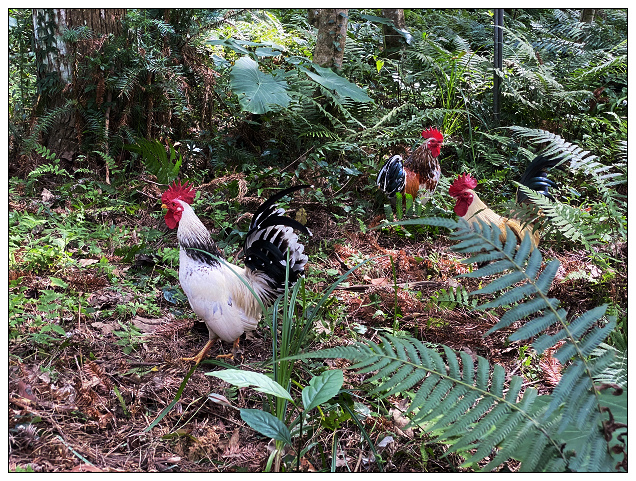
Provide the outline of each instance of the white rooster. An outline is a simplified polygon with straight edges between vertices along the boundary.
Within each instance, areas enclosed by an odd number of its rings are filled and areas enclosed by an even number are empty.
[[[305,185],[297,186],[278,192],[261,205],[254,215],[244,242],[245,267],[240,267],[221,260],[223,256],[216,246],[209,233],[190,205],[193,201],[196,192],[191,185],[174,182],[162,196],[162,207],[168,209],[164,220],[171,230],[178,226],[177,237],[180,248],[179,280],[193,310],[206,324],[209,331],[209,340],[201,351],[195,356],[183,360],[201,362],[217,338],[227,342],[234,342],[233,351],[235,351],[240,337],[244,332],[256,329],[262,314],[259,302],[235,273],[239,274],[252,288],[267,308],[285,289],[287,254],[289,250],[289,281],[292,286],[303,274],[305,265],[308,259],[294,229],[311,236],[311,232],[302,224],[284,215],[285,210],[276,206],[276,201],[295,191],[309,186]],[[234,357],[230,354],[221,357]]]

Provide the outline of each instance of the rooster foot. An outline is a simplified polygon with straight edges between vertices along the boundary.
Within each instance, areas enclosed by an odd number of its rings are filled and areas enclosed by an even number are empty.
[[[240,338],[238,338],[233,342],[233,347],[231,353],[227,354],[217,355],[216,358],[225,358],[233,360],[235,355],[238,348]]]
[[[203,359],[214,343],[214,340],[209,340],[200,352],[195,356],[187,358],[182,358],[182,362],[183,361],[189,362],[194,361],[197,366]]]

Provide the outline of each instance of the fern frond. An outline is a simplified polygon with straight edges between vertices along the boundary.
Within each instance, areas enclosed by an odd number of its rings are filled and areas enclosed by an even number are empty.
[[[535,204],[536,208],[541,210],[544,216],[542,220],[540,228],[544,231],[544,236],[555,231],[573,242],[581,242],[586,249],[590,250],[591,246],[600,242],[600,235],[598,231],[598,223],[592,215],[584,210],[554,201],[548,200],[545,196],[517,183],[520,190]],[[518,216],[519,210],[513,210],[512,215],[516,218],[523,217],[528,218],[522,215]]]
[[[620,341],[613,346],[602,342],[591,354],[595,363],[592,373],[596,382],[600,384],[614,384],[626,389],[627,383],[627,346],[626,337],[622,336]],[[596,364],[597,360],[605,358],[609,354],[611,354],[609,362]]]
[[[458,434],[463,433],[461,439],[453,441],[451,451],[458,451],[471,446],[474,441],[480,441],[479,450],[469,462],[472,466],[491,453],[502,440],[507,440],[509,449],[522,441],[518,439],[510,444],[510,439],[524,421],[534,419],[532,426],[536,427],[538,420],[534,416],[532,406],[537,393],[527,389],[520,402],[516,400],[523,382],[522,378],[514,376],[506,389],[505,370],[497,364],[491,371],[488,362],[480,356],[476,366],[471,357],[465,353],[460,353],[461,367],[456,353],[447,347],[443,346],[443,356],[434,349],[417,340],[410,338],[400,338],[386,335],[380,345],[370,343],[329,349],[313,353],[300,354],[297,358],[345,357],[354,360],[367,355],[363,370],[373,369],[378,372],[369,381],[382,383],[371,392],[382,393],[383,397],[399,392],[400,383],[408,390],[423,380],[416,392],[408,411],[414,415],[410,424],[425,426],[444,440],[454,439]],[[495,425],[496,435],[492,432]]]
[[[39,155],[52,162],[50,163],[40,165],[31,171],[27,176],[28,181],[27,184],[30,188],[33,183],[37,181],[41,176],[49,174],[50,175],[61,175],[67,177],[72,177],[70,173],[65,169],[59,166],[60,160],[55,153],[40,144],[36,144],[32,147]]]
[[[33,126],[30,134],[24,141],[23,153],[28,153],[38,145],[38,137],[43,133],[49,130],[54,126],[56,121],[59,117],[72,111],[72,110],[77,104],[77,102],[71,99],[65,102],[62,106],[52,109],[48,111],[37,119],[37,123]]]
[[[620,173],[606,173],[612,167],[604,165],[597,161],[598,157],[582,149],[575,144],[568,142],[560,136],[541,129],[534,129],[517,126],[512,126],[507,128],[511,130],[518,136],[528,138],[531,142],[542,145],[546,145],[541,154],[549,157],[562,158],[562,162],[569,161],[569,168],[573,171],[581,171],[595,179],[602,186],[607,186],[609,180],[620,176]]]
[[[495,224],[451,222],[433,219],[421,219],[419,223],[454,225],[452,236],[461,250],[474,254],[467,262],[479,257],[481,248],[503,256],[494,268],[477,269],[470,277],[480,277],[488,271],[489,282],[470,295],[495,295],[495,299],[478,307],[504,307],[506,311],[501,319],[489,332],[493,332],[518,322],[522,326],[511,335],[510,340],[531,338],[557,326],[556,334],[542,335],[533,342],[533,347],[540,353],[565,338],[565,343],[554,354],[554,358],[567,366],[551,396],[540,396],[532,389],[522,390],[523,380],[514,375],[507,382],[505,370],[499,365],[490,366],[484,358],[478,356],[476,364],[467,353],[457,354],[445,345],[440,349],[412,338],[383,337],[379,345],[369,341],[345,347],[304,354],[297,358],[347,357],[357,362],[351,368],[376,373],[370,380],[377,384],[371,392],[384,396],[398,394],[401,386],[416,392],[406,413],[411,415],[411,424],[419,426],[450,446],[449,452],[463,453],[476,448],[466,459],[465,466],[475,466],[494,452],[486,467],[492,469],[511,457],[520,460],[524,469],[546,469],[613,470],[608,443],[604,438],[601,417],[603,403],[594,385],[594,378],[612,364],[613,352],[607,351],[593,360],[589,357],[615,327],[615,317],[607,315],[605,306],[598,307],[568,321],[566,309],[559,308],[559,300],[546,296],[560,263],[555,260],[544,264],[540,251],[536,249],[528,256],[529,247],[522,243],[520,256],[508,242],[503,246],[499,240],[499,229]],[[490,279],[495,271],[499,278]]]

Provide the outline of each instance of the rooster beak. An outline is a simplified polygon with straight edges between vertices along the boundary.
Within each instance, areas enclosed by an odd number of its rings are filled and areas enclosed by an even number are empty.
[[[169,208],[163,203],[162,202],[161,208],[165,209]]]

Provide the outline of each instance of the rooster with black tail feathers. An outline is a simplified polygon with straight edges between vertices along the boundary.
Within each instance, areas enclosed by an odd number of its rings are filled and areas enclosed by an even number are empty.
[[[435,191],[441,176],[441,167],[438,159],[443,142],[443,136],[441,132],[433,127],[423,131],[421,135],[425,140],[421,143],[404,162],[400,155],[394,155],[387,160],[379,172],[376,181],[376,186],[392,199],[399,191],[402,195],[410,194],[413,199],[419,198],[424,206],[432,196]]]
[[[275,203],[283,197],[309,185],[297,186],[278,192],[261,205],[254,215],[244,243],[245,268],[225,262],[209,233],[190,205],[194,200],[196,192],[191,185],[174,182],[162,197],[162,207],[167,209],[165,221],[169,229],[177,228],[177,239],[180,247],[179,266],[179,280],[193,310],[205,323],[209,332],[209,341],[195,357],[183,359],[200,363],[217,338],[227,342],[234,342],[233,351],[235,351],[240,337],[244,332],[255,330],[262,315],[260,303],[236,274],[240,275],[250,286],[265,306],[271,305],[280,294],[284,292],[286,279],[287,259],[289,252],[289,282],[292,286],[304,273],[304,267],[308,259],[294,229],[311,237],[311,232],[302,224],[284,215],[285,211]],[[219,357],[234,357],[230,354]]]

